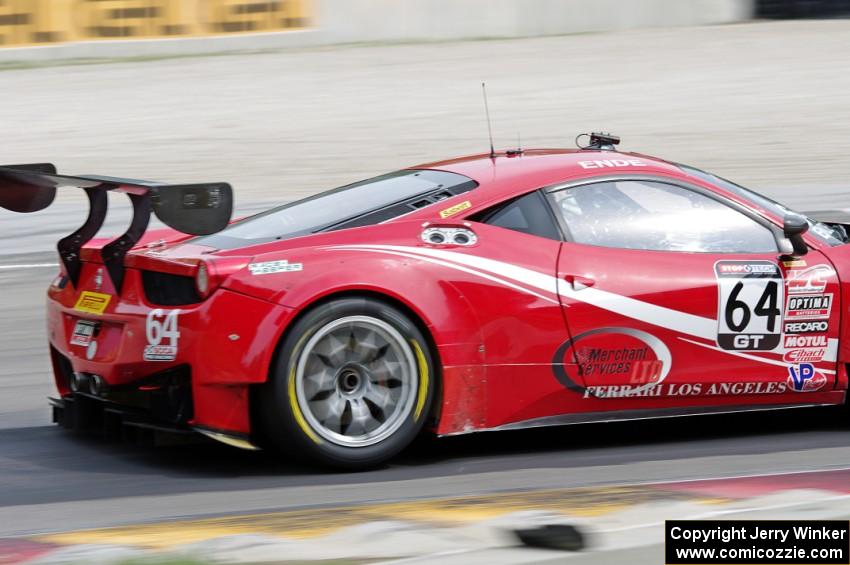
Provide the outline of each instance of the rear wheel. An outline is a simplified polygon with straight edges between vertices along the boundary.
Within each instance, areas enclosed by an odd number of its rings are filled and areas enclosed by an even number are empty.
[[[391,305],[369,298],[343,298],[316,307],[295,323],[285,338],[269,382],[260,395],[261,416],[266,437],[283,452],[296,453],[317,462],[345,468],[364,468],[384,462],[406,447],[418,434],[429,412],[434,390],[433,362],[424,336],[406,315]]]

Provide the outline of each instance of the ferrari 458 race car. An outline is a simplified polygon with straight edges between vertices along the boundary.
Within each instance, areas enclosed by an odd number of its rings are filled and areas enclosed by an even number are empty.
[[[58,175],[51,164],[0,167],[0,205],[15,212],[34,212],[52,203],[56,188],[79,187],[87,192],[91,207],[84,226],[58,243],[62,269],[48,290],[48,333],[58,397],[52,400],[55,421],[68,427],[195,431],[239,447],[267,446],[287,454],[347,468],[371,466],[393,457],[425,429],[439,435],[623,419],[842,404],[848,387],[850,276],[850,247],[844,219],[801,215],[745,188],[697,169],[640,154],[616,152],[617,137],[595,133],[586,147],[575,150],[514,150],[442,161],[386,174],[230,222],[232,195],[227,183],[175,186],[107,177]],[[106,214],[107,190],[128,193],[135,212],[127,232],[113,240],[93,239]],[[170,228],[144,232],[152,212]]]

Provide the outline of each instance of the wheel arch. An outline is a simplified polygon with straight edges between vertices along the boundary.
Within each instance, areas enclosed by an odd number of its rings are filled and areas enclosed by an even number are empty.
[[[437,343],[429,325],[419,310],[409,303],[391,294],[368,288],[361,289],[340,289],[323,294],[302,305],[288,321],[286,325],[278,335],[266,374],[266,382],[270,379],[279,359],[283,345],[296,323],[310,312],[332,301],[348,298],[367,298],[383,302],[401,311],[417,327],[424,337],[433,362],[433,370],[434,392],[426,427],[435,429],[440,418],[443,401],[443,366]],[[252,437],[259,436],[258,440],[262,442],[262,431],[257,409],[258,402],[257,398],[266,383],[255,383],[250,386],[249,405]]]

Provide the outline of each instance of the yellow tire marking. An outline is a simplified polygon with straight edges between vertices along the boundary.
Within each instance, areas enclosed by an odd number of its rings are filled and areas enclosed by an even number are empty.
[[[429,382],[429,374],[427,361],[421,348],[416,341],[411,340],[418,363],[420,376],[419,381],[419,386],[416,405],[414,415],[414,421],[418,421],[424,408],[427,397]]]
[[[306,421],[302,413],[297,399],[295,383],[295,377],[297,362],[297,358],[300,349],[310,332],[306,332],[298,341],[293,351],[295,359],[292,362],[292,367],[288,379],[288,393],[291,409],[297,423],[304,433],[306,435],[317,444],[321,445],[323,440],[315,433]]]

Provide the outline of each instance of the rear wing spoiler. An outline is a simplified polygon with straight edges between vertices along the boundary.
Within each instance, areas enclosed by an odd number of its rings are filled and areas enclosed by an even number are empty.
[[[80,250],[102,227],[108,207],[107,191],[123,192],[129,196],[133,209],[133,216],[127,231],[101,248],[101,254],[104,264],[117,292],[121,291],[124,275],[124,256],[139,240],[147,229],[151,212],[166,225],[180,232],[193,235],[206,235],[218,232],[227,226],[232,214],[233,198],[231,185],[222,182],[216,183],[170,185],[156,182],[91,175],[73,176],[57,174],[56,167],[49,163],[0,166],[0,207],[16,212],[29,213],[43,210],[54,201],[57,188],[72,187],[84,189],[89,199],[89,212],[86,221],[73,233],[59,240],[57,247],[62,262],[71,283],[76,287],[81,269]]]

